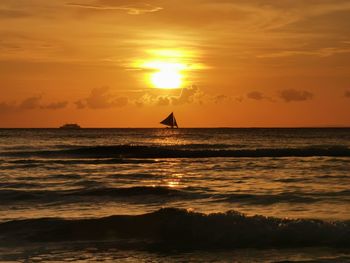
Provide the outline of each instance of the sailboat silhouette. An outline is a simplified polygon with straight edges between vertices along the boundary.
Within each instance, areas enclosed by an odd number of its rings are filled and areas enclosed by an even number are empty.
[[[178,125],[175,117],[173,113],[173,111],[169,116],[162,121],[160,123],[164,125],[169,126],[171,128],[176,128],[174,127],[178,128]]]

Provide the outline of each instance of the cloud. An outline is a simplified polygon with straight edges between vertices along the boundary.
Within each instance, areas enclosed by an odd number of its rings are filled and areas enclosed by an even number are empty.
[[[163,8],[158,6],[154,6],[146,3],[141,3],[139,2],[134,4],[128,3],[123,4],[120,2],[116,5],[115,5],[110,1],[97,1],[96,4],[91,4],[77,3],[71,2],[73,3],[67,3],[67,7],[68,6],[89,10],[102,11],[125,11],[127,14],[132,15],[140,15],[142,14],[156,12],[162,10]]]
[[[39,36],[47,40],[53,47],[42,47],[34,41],[7,38],[1,37],[6,40],[7,45],[20,47],[9,52],[5,50],[0,57],[5,59],[22,60],[57,61],[94,64],[110,62],[125,67],[142,50],[152,47],[192,47],[204,56],[199,59],[214,68],[232,66],[233,59],[238,67],[249,62],[257,57],[264,58],[262,64],[275,66],[275,58],[285,57],[287,59],[295,56],[299,59],[308,59],[309,55],[317,58],[329,57],[339,54],[349,55],[349,48],[342,44],[349,32],[348,14],[339,15],[337,11],[348,10],[349,1],[307,0],[294,1],[258,0],[189,0],[184,4],[177,1],[143,0],[74,0],[62,1],[58,0],[46,1],[40,0],[34,1],[24,0],[18,1],[4,0],[4,16],[19,16],[23,14],[8,14],[8,10],[24,10],[36,19],[29,17],[23,22],[29,27],[19,27],[14,31],[30,36]],[[64,30],[71,23],[83,23],[87,27],[82,27],[79,34],[72,34],[71,30]],[[39,26],[42,23],[49,23],[54,30],[49,31]],[[97,19],[88,15],[101,14],[103,19]],[[110,59],[111,54],[118,54],[117,58]],[[86,39],[92,41],[91,45],[86,46]],[[31,32],[30,28],[36,28],[36,33]],[[333,16],[324,18],[325,13]],[[15,29],[3,28],[8,32]],[[147,13],[155,13],[151,15],[141,15]],[[285,59],[277,61],[283,63]],[[66,41],[73,38],[75,41]]]
[[[135,102],[136,106],[141,107],[147,105],[151,105],[155,104],[155,99],[156,101],[158,97],[152,95],[152,94],[147,93],[145,94],[144,94],[139,98],[135,100]]]
[[[215,96],[214,95],[213,100],[215,104],[219,104],[227,101],[231,99],[227,96],[222,94],[220,95]]]
[[[103,87],[99,88],[95,88],[91,90],[90,94],[86,99],[77,101],[76,100],[75,104],[78,109],[88,108],[93,109],[103,109],[121,107],[126,106],[128,103],[128,98],[126,97],[115,97],[112,93],[111,95],[110,88],[108,87]]]
[[[44,106],[41,106],[42,109],[47,109],[56,110],[65,108],[68,104],[68,102],[67,101],[63,101],[61,102],[54,102]]]
[[[136,106],[166,106],[171,105],[176,106],[188,104],[197,104],[201,105],[207,103],[213,103],[218,104],[231,102],[235,100],[241,102],[244,98],[234,98],[230,96],[223,94],[214,95],[206,93],[196,85],[192,85],[191,87],[183,88],[179,95],[158,95],[154,93],[148,92],[136,100],[134,102]],[[172,91],[178,93],[179,90]]]
[[[350,91],[348,90],[346,91],[345,91],[344,95],[346,98],[350,98]]]
[[[108,108],[112,107],[112,104],[110,100],[109,92],[109,88],[107,87],[102,87],[100,88],[96,88],[92,90],[89,96],[89,97],[86,98],[86,105],[91,108],[94,109],[99,109]]]
[[[285,89],[280,92],[280,96],[283,100],[287,102],[300,101],[304,101],[312,99],[314,95],[311,92],[302,90],[290,89]]]
[[[40,104],[41,96],[36,96],[38,97],[33,96],[35,97],[30,97],[26,99],[23,100],[18,107],[19,107],[19,109],[27,110],[31,110],[35,109],[40,108]]]
[[[170,104],[171,102],[171,101],[168,97],[164,96],[159,96],[161,97],[158,97],[157,101],[157,105],[162,106],[166,106]]]
[[[203,103],[202,98],[203,100],[204,93],[195,85],[192,86],[188,88],[185,88],[183,89],[180,96],[178,97],[172,97],[172,104],[175,105],[180,105],[184,104],[197,103],[201,104]]]
[[[86,108],[86,104],[83,102],[85,101],[79,100],[73,103],[76,105],[77,109],[82,109]]]
[[[247,95],[248,98],[256,100],[263,100],[265,97],[261,92],[257,91],[251,91],[253,92],[249,92]]]
[[[14,103],[16,102],[11,103],[5,102],[0,102],[0,113],[14,112],[18,111],[31,110],[42,109],[53,110],[57,110],[65,108],[68,104],[68,102],[66,101],[58,102],[54,102],[47,104],[43,104],[41,103],[42,97],[40,96],[33,96],[24,99],[19,103]]]
[[[172,96],[159,96],[151,93],[148,93],[144,94],[139,98],[134,101],[135,105],[139,107],[148,106],[154,106],[152,105],[160,106],[164,106],[171,105],[171,102]]]
[[[127,97],[116,97],[118,98],[114,98],[112,101],[113,108],[114,107],[123,107],[127,105],[129,100]]]
[[[0,102],[0,113],[5,113],[13,111],[16,109],[16,106],[13,104],[5,102]]]
[[[345,48],[329,47],[327,48],[323,48],[316,50],[290,50],[280,51],[278,52],[260,55],[256,56],[259,58],[279,58],[295,56],[315,56],[323,58],[328,57],[339,54],[348,53],[350,53],[350,48]]]
[[[19,105],[15,106],[20,110],[32,110],[39,109],[58,110],[67,107],[68,103],[67,101],[52,102],[48,104],[42,104],[41,99],[42,101],[42,97],[40,96],[35,96],[24,99]]]
[[[274,102],[274,99],[265,95],[261,92],[257,91],[254,91],[250,92],[245,96],[250,99],[259,101],[263,100],[267,100],[271,102]]]
[[[242,103],[244,101],[244,97],[242,96],[237,96],[233,99],[236,101],[240,103]]]
[[[180,95],[176,96],[177,95],[158,95],[150,93],[143,94],[139,99],[135,100],[135,104],[138,106],[153,105],[159,106],[176,105],[193,104],[197,103],[198,104],[202,104],[206,98],[205,94],[196,86],[194,84],[194,86],[187,88],[183,88]]]

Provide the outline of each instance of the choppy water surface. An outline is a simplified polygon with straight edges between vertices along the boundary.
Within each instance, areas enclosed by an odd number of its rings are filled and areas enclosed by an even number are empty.
[[[0,134],[0,248],[0,259],[7,260],[35,259],[49,261],[72,259],[84,261],[98,259],[105,261],[111,260],[140,261],[189,260],[200,261],[204,259],[252,261],[264,258],[268,261],[298,260],[302,261],[334,259],[349,260],[350,230],[350,129],[101,129],[62,130],[56,129],[1,129]],[[183,252],[171,254],[173,250]]]

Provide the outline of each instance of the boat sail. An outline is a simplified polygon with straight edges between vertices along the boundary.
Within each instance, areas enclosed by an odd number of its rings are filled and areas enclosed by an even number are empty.
[[[168,126],[172,128],[176,128],[174,127],[178,128],[178,125],[175,117],[173,113],[173,111],[169,116],[162,121],[160,123],[164,125]]]

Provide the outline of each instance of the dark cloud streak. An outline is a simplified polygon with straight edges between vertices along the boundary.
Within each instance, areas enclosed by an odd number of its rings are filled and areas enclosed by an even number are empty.
[[[6,113],[11,112],[15,110],[16,110],[16,106],[13,104],[12,104],[5,102],[0,102],[0,114],[2,113]]]
[[[280,92],[280,97],[286,102],[297,102],[310,100],[314,97],[313,93],[309,92],[310,91],[291,89],[285,89]]]
[[[19,108],[19,109],[26,110],[31,110],[35,109],[40,108],[41,95],[36,97],[30,97],[26,99],[25,99],[20,103]]]
[[[0,19],[13,19],[26,17],[30,16],[30,14],[26,12],[21,10],[9,9],[1,9],[0,7]]]
[[[258,91],[251,91],[253,92],[249,92],[247,95],[248,98],[256,100],[262,100],[266,97],[263,95],[264,94]]]
[[[0,113],[18,112],[22,111],[33,110],[43,109],[44,110],[58,110],[66,108],[68,105],[68,101],[54,102],[47,104],[42,104],[42,97],[40,96],[34,96],[23,99],[20,103],[16,103],[0,102]]]
[[[60,102],[54,102],[44,106],[41,106],[42,109],[46,109],[55,110],[62,109],[66,107],[67,107],[68,103],[67,101],[64,101]]]

